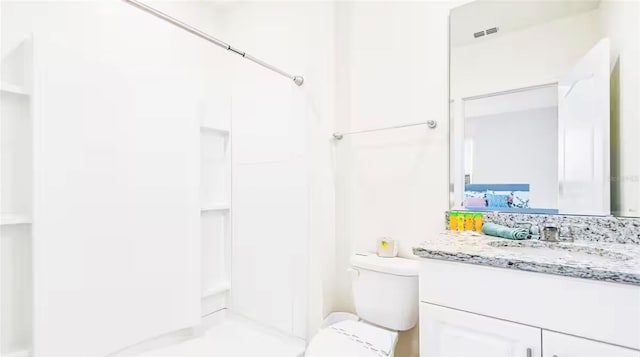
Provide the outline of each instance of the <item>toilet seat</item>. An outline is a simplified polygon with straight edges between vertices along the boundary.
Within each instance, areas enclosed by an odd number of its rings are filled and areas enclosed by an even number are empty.
[[[398,334],[397,332],[388,330],[361,321],[345,320],[321,329],[312,339],[309,344],[305,353],[305,357],[336,356],[389,357],[393,356]]]

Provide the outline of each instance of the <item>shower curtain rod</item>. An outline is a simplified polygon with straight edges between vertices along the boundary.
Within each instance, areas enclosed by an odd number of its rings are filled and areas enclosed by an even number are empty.
[[[136,0],[122,0],[129,4],[176,26],[188,32],[227,50],[237,54],[253,62],[290,79],[297,85],[300,86],[303,84],[304,80],[303,76],[293,75],[269,64],[240,50],[235,48],[228,44],[179,20],[141,2]]]

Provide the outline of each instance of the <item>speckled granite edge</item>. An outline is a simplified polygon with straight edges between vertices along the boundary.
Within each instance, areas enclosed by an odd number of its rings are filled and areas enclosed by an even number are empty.
[[[419,257],[486,266],[557,275],[567,277],[587,279],[606,282],[630,284],[640,286],[640,246],[627,246],[619,244],[591,242],[575,243],[559,243],[567,245],[578,246],[575,248],[604,248],[615,254],[625,254],[631,259],[621,260],[614,260],[604,263],[599,263],[581,260],[575,260],[568,258],[550,258],[543,255],[532,255],[520,254],[516,251],[506,251],[490,245],[494,242],[503,242],[503,239],[476,234],[470,236],[466,233],[445,233],[426,240],[421,244],[413,248],[413,254]],[[509,241],[517,245],[517,241]]]
[[[545,273],[563,276],[618,283],[626,283],[640,286],[640,274],[622,274],[617,272],[601,271],[593,271],[586,268],[579,268],[547,264],[533,263],[523,261],[484,257],[465,254],[449,254],[441,252],[414,247],[413,249],[414,255],[424,258],[428,258],[494,267],[511,269],[539,273]]]
[[[561,228],[561,237],[569,237],[569,226],[574,226],[576,239],[581,241],[614,243],[627,244],[640,244],[640,218],[604,216],[549,215],[543,214],[529,214],[498,212],[483,212],[484,221],[504,225],[510,227],[514,227],[516,222],[530,222],[536,225],[547,225],[556,226]],[[449,216],[447,211],[444,216],[447,230],[449,226]]]

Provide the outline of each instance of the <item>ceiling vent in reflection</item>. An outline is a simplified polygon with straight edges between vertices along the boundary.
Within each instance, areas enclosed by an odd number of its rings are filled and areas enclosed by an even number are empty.
[[[483,37],[486,35],[489,35],[497,33],[499,29],[498,27],[494,27],[484,31],[476,32],[474,34],[474,38],[478,38]]]

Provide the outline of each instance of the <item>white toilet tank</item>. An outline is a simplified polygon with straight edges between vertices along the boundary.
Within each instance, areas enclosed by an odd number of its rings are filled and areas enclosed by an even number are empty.
[[[417,324],[419,307],[418,294],[418,279],[419,263],[415,260],[400,258],[384,258],[373,255],[353,255],[351,259],[351,265],[357,272],[354,277],[352,286],[355,309],[357,314],[361,319],[379,326],[394,330],[401,331],[409,330]]]

